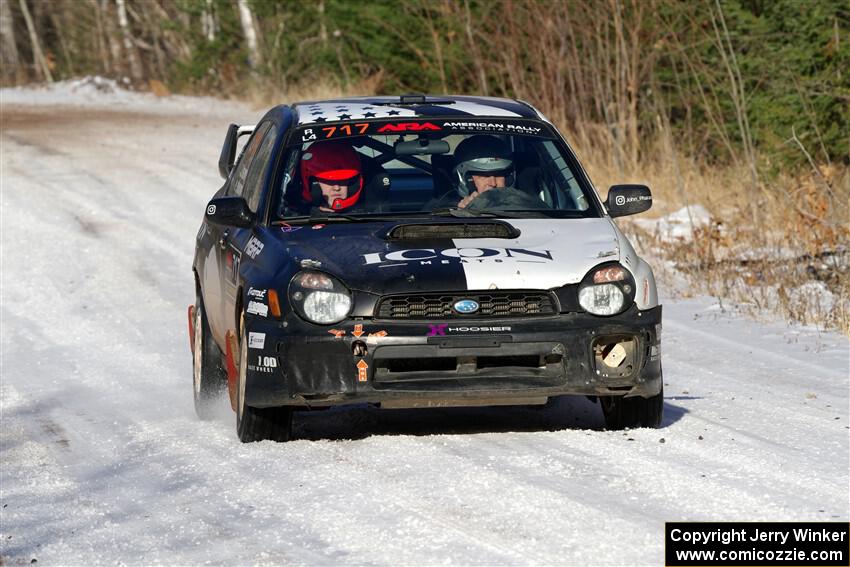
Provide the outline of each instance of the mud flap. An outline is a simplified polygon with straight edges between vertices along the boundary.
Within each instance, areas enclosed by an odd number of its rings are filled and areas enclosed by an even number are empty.
[[[237,404],[238,370],[235,354],[239,349],[236,339],[236,335],[232,330],[228,330],[226,334],[226,363],[228,391],[232,410],[236,412]]]
[[[188,323],[190,350],[191,353],[194,354],[194,332],[195,334],[194,325],[194,314],[195,306],[191,304],[188,308]]]

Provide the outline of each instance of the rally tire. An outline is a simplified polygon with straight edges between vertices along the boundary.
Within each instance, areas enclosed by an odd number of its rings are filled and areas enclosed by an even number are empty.
[[[210,420],[214,418],[216,401],[220,398],[226,388],[227,374],[222,362],[221,354],[212,337],[200,291],[197,291],[193,322],[194,335],[193,348],[193,393],[195,410],[198,417],[202,420]]]
[[[256,408],[245,405],[245,391],[247,383],[247,364],[248,354],[246,333],[243,328],[240,343],[238,387],[237,392],[237,414],[236,418],[237,434],[240,440],[244,443],[266,440],[281,442],[289,441],[291,435],[293,411],[288,407]]]
[[[656,395],[649,398],[614,396],[600,396],[599,400],[602,407],[607,429],[612,430],[618,430],[643,427],[648,428],[656,428],[661,425],[663,416],[663,385],[661,391]]]

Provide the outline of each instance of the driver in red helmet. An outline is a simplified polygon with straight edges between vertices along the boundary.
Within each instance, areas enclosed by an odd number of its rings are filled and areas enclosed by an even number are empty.
[[[302,195],[306,202],[324,212],[340,212],[352,208],[360,198],[364,185],[361,161],[356,150],[347,143],[338,141],[316,142],[304,152],[301,159]]]

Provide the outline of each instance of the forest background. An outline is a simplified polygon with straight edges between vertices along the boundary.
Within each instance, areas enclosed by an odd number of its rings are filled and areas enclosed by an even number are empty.
[[[850,4],[845,0],[583,0],[558,1],[528,0],[317,0],[312,2],[259,0],[0,0],[0,40],[3,86],[95,75],[115,78],[129,88],[157,93],[205,94],[247,100],[258,106],[348,94],[457,93],[516,97],[533,103],[566,134],[599,188],[618,182],[644,182],[654,190],[656,215],[674,213],[667,223],[629,222],[642,247],[656,251],[677,274],[685,274],[693,291],[710,293],[751,314],[779,313],[787,319],[850,331],[850,31]],[[672,238],[661,228],[675,219],[685,224],[685,237]]]

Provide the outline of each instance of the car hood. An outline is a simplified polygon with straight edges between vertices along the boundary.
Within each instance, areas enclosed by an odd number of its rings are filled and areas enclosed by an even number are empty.
[[[598,264],[621,259],[617,233],[608,217],[583,219],[512,219],[494,221],[510,225],[519,231],[517,238],[430,238],[399,240],[388,239],[385,234],[399,224],[422,223],[422,220],[372,223],[333,223],[325,225],[271,228],[275,238],[288,256],[301,266],[313,266],[339,277],[350,288],[377,294],[441,291],[503,289],[547,289],[580,282],[590,269]],[[463,220],[452,219],[451,223],[464,224]]]

